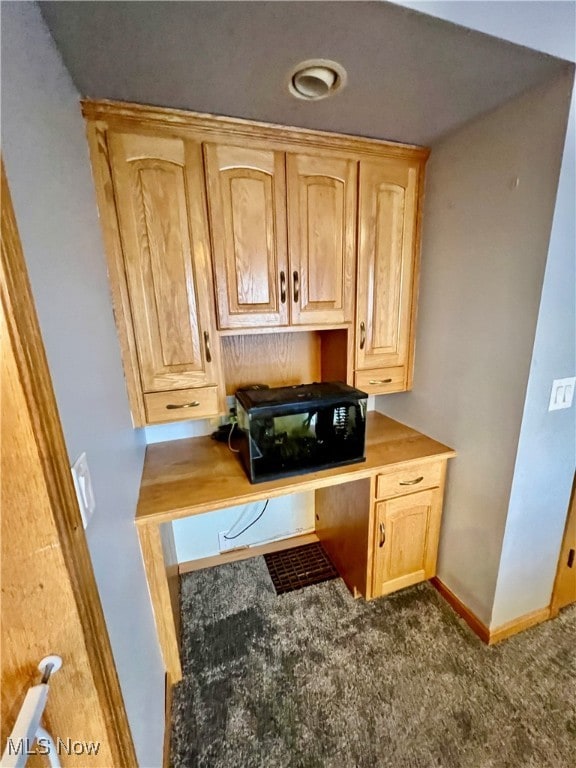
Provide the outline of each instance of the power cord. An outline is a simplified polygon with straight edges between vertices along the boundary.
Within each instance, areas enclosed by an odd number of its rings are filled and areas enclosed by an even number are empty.
[[[230,451],[234,453],[238,453],[241,452],[237,449],[234,449],[231,444],[232,433],[233,433],[237,423],[235,420],[232,424],[231,428],[228,435],[228,447]]]
[[[262,517],[269,503],[269,499],[267,499],[263,508],[256,518],[248,525],[242,530],[238,533],[233,536],[228,536],[225,534],[223,534],[223,538],[227,540],[232,540],[237,538],[247,531],[250,528]]]

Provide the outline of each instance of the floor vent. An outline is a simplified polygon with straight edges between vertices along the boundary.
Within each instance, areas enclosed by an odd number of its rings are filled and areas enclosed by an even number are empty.
[[[300,589],[304,587],[338,578],[339,575],[319,542],[312,544],[263,555],[277,594],[281,594]]]

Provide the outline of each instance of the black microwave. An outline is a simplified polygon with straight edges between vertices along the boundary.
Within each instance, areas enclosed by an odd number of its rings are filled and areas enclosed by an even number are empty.
[[[236,406],[239,453],[250,482],[255,483],[342,465],[365,461],[365,441],[367,394],[340,382],[326,382],[275,388],[256,388],[240,390],[236,394]]]

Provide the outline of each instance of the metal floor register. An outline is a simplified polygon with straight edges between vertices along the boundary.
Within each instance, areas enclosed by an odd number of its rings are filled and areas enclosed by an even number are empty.
[[[338,578],[339,575],[319,542],[287,550],[263,555],[277,594],[281,594],[300,589],[304,587]]]

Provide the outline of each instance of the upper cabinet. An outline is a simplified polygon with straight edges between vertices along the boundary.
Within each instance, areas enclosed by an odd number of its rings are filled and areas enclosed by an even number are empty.
[[[219,329],[296,325],[331,325],[352,322],[354,309],[356,250],[356,217],[357,161],[327,154],[319,156],[209,143],[204,147],[208,192],[208,204],[212,239]]]
[[[209,285],[206,280],[209,269],[208,233],[206,228],[203,197],[203,164],[200,144],[170,137],[114,131],[110,131],[100,148],[107,150],[111,186],[116,208],[107,212],[109,218],[116,217],[119,240],[119,262],[115,269],[122,282],[117,288],[126,299],[120,309],[126,321],[126,339],[137,366],[128,377],[132,384],[130,393],[137,423],[156,423],[194,416],[213,416],[221,412],[223,397],[218,350],[215,343]]]
[[[219,327],[224,329],[243,328],[258,326],[279,326],[288,324],[287,281],[288,268],[286,234],[285,172],[283,154],[279,152],[208,143],[205,147],[209,208]]]
[[[113,300],[133,418],[137,426],[225,413],[225,395],[253,381],[299,383],[315,380],[344,380],[373,395],[411,388],[418,267],[418,222],[426,149],[387,142],[111,102],[84,102],[95,182],[106,247]]]
[[[112,174],[118,202],[118,216],[123,245],[124,259],[143,389],[147,392],[205,385],[215,380],[214,364],[210,349],[211,322],[204,277],[201,264],[206,255],[206,234],[201,212],[202,205],[196,192],[202,185],[203,173],[200,146],[177,139],[110,133],[109,140]]]
[[[420,188],[420,164],[414,159],[394,159],[361,161],[359,179],[359,220],[358,283],[356,321],[356,383],[370,392],[398,391],[409,388],[411,379],[417,269],[417,250],[418,196]]]
[[[356,208],[357,162],[330,155],[315,156],[302,154],[287,154],[288,235],[291,282],[291,320],[293,325],[328,324],[340,324],[352,321],[354,308],[356,249]]]

